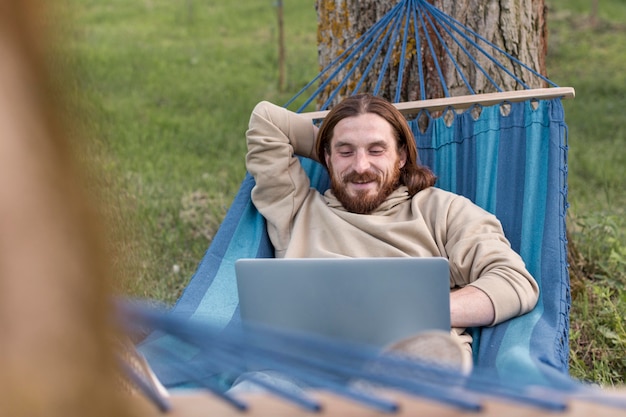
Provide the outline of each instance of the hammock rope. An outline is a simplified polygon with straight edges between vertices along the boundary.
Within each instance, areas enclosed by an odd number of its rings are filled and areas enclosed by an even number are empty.
[[[445,98],[452,96],[449,87],[444,80],[443,58],[450,63],[471,95],[476,94],[475,88],[471,84],[455,57],[450,45],[456,45],[462,56],[466,57],[496,91],[502,92],[503,88],[480,63],[478,57],[484,57],[508,77],[524,89],[532,88],[512,71],[509,66],[517,66],[548,85],[558,87],[555,83],[500,47],[424,0],[401,0],[395,6],[342,53],[328,64],[320,73],[289,100],[283,107],[288,107],[305,94],[317,82],[321,83],[295,112],[302,112],[319,96],[328,89],[335,78],[342,75],[342,79],[328,92],[328,97],[319,109],[326,110],[349,82],[355,74],[360,73],[353,90],[347,91],[347,96],[361,92],[365,81],[384,50],[386,51],[374,86],[370,93],[379,94],[383,83],[389,74],[391,61],[395,53],[399,53],[399,60],[393,102],[399,103],[408,58],[413,52],[416,56],[420,96],[422,100],[426,99],[426,83],[422,64],[429,55],[438,76],[438,80]],[[435,51],[440,47],[443,53],[439,56]],[[409,49],[411,45],[415,45],[415,51]],[[474,56],[470,50],[476,51]]]
[[[124,323],[131,322],[141,328],[148,327],[166,333],[201,352],[201,361],[189,368],[179,351],[158,350],[165,360],[175,365],[200,387],[207,389],[240,410],[244,410],[246,405],[217,387],[214,378],[217,374],[240,373],[243,365],[253,363],[255,367],[276,370],[286,377],[303,383],[307,386],[327,390],[376,410],[388,413],[397,411],[397,404],[373,393],[367,387],[388,387],[416,396],[439,402],[464,411],[477,412],[482,409],[482,395],[494,396],[541,410],[566,411],[568,398],[583,395],[602,404],[608,400],[592,387],[574,383],[561,376],[562,385],[554,387],[550,396],[538,396],[534,388],[512,377],[505,381],[495,379],[488,369],[477,368],[471,375],[465,376],[451,369],[435,366],[430,363],[382,352],[367,345],[355,344],[310,334],[296,333],[258,325],[232,326],[226,330],[160,310],[133,302],[121,305],[120,312]],[[252,373],[244,376],[270,393],[311,411],[319,411],[319,404],[305,393],[270,384]],[[614,406],[621,408],[626,407],[626,401],[615,401]],[[358,381],[365,384],[357,385],[345,382]]]

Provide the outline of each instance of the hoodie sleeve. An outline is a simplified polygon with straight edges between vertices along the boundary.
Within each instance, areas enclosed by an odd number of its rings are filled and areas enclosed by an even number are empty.
[[[538,300],[539,290],[536,280],[529,273],[521,256],[512,249],[504,234],[501,224],[497,218],[465,198],[458,196],[451,201],[446,221],[447,227],[445,248],[451,264],[451,277],[455,286],[471,285],[484,291],[492,302],[495,310],[495,317],[493,325],[528,312],[534,308]]]
[[[278,254],[285,250],[291,237],[291,230],[294,218],[310,190],[310,183],[307,175],[301,166],[297,156],[313,157],[314,153],[316,131],[312,122],[304,117],[268,102],[260,102],[253,110],[246,135],[248,150],[246,161],[247,169],[255,179],[256,184],[252,191],[252,201],[267,221],[269,234]]]

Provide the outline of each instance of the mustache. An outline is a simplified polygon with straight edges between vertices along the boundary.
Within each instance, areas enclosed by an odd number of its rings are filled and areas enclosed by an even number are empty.
[[[375,181],[380,184],[382,181],[382,176],[376,173],[371,171],[367,171],[363,173],[358,173],[355,171],[351,171],[343,176],[342,180],[345,183],[349,182],[360,183]]]

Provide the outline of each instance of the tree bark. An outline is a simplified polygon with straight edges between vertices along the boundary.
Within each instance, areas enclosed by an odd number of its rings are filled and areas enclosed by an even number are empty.
[[[488,40],[541,74],[546,74],[545,57],[547,50],[547,37],[545,0],[432,0],[431,4]],[[396,2],[373,0],[316,0],[318,16],[318,50],[320,67],[324,68],[397,4]],[[422,96],[420,89],[418,65],[422,67],[425,81],[424,98],[436,98],[445,96],[428,44],[422,39],[420,49],[423,59],[418,64],[415,40],[408,44],[403,69],[400,101],[419,100]],[[493,92],[497,90],[472,61],[444,31],[440,30],[451,53],[476,93]],[[431,33],[435,55],[442,68],[443,78],[452,97],[470,93],[442,45],[437,42],[437,37]],[[504,91],[524,88],[519,83],[473,47],[468,47],[471,54]],[[394,102],[401,53],[401,32],[378,94]],[[503,64],[526,84],[533,88],[545,87],[545,82],[502,56],[498,56]],[[382,68],[385,51],[384,49],[375,62],[360,91],[373,91]],[[369,60],[369,56],[341,91],[334,103],[353,90]],[[324,103],[330,92],[350,70],[349,66],[338,74],[321,95],[317,104]],[[409,26],[409,39],[415,39],[412,20]],[[489,53],[495,53],[480,43]]]

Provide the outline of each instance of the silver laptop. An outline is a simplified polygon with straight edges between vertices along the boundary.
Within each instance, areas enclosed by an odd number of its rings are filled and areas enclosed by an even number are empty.
[[[241,316],[243,321],[316,334],[346,341],[367,344],[377,347],[383,347],[393,342],[426,330],[450,330],[449,283],[449,264],[446,258],[406,258],[393,258],[257,259],[240,259],[235,264]]]

